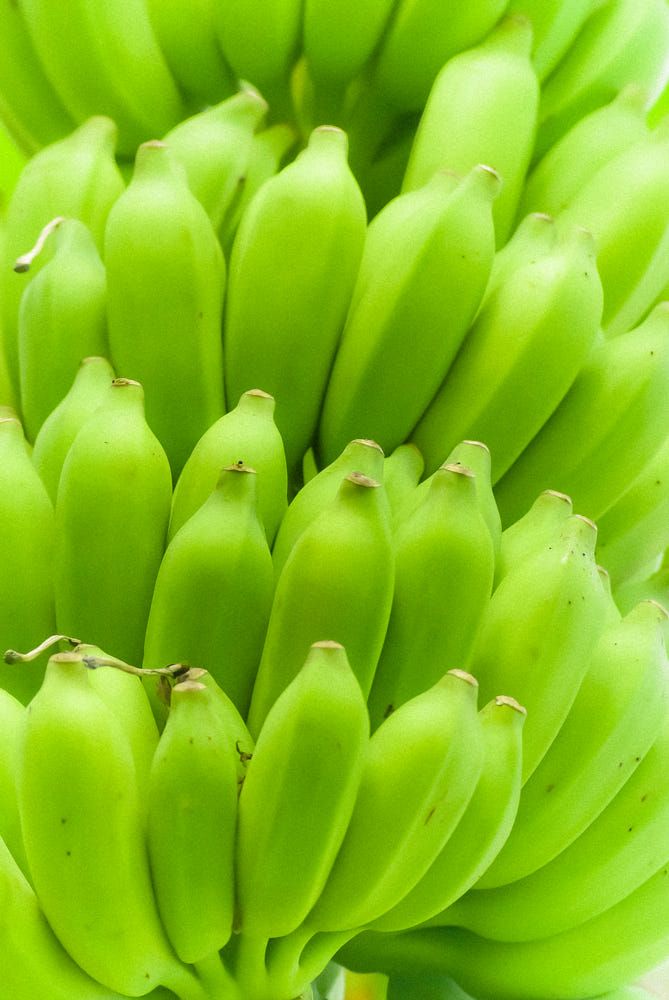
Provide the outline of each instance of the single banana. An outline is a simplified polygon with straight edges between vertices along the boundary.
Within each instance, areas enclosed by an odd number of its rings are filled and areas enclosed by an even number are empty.
[[[533,147],[539,97],[539,86],[530,58],[532,35],[530,22],[525,17],[506,17],[480,45],[454,56],[441,70],[435,80],[424,108],[405,176],[403,191],[413,190],[421,186],[441,167],[465,173],[477,163],[487,163],[501,175],[503,187],[493,207],[497,247],[504,245],[510,233]]]
[[[173,537],[164,555],[155,583],[144,643],[144,664],[150,666],[182,662],[206,669],[226,692],[242,715],[246,716],[257,669],[262,651],[274,593],[274,572],[268,544],[256,508],[256,475],[254,469],[242,464],[225,467],[210,497]]]
[[[293,479],[314,436],[324,390],[353,289],[365,239],[366,217],[363,197],[347,162],[347,135],[337,127],[323,126],[312,132],[307,145],[297,159],[264,184],[245,211],[233,245],[224,325],[225,375],[227,398],[235,398],[257,384],[276,397],[276,422],[283,436],[289,472]]]
[[[668,613],[653,601],[643,601],[619,623],[604,630],[592,652],[586,673],[567,717],[540,764],[523,787],[518,816],[506,844],[477,887],[486,890],[522,879],[549,863],[581,836],[613,799],[655,742],[666,715],[669,674],[662,627]]]
[[[163,552],[171,499],[171,477],[166,455],[145,422],[142,386],[128,379],[116,379],[105,404],[92,414],[75,438],[63,466],[56,504],[55,568],[56,620],[64,633],[78,635],[132,663],[141,660],[144,635],[155,580]]]
[[[483,762],[483,739],[476,709],[477,685],[472,675],[457,670],[448,672],[436,685],[400,707],[387,718],[371,737],[358,795],[346,835],[323,892],[306,922],[316,930],[336,931],[365,926],[397,904],[425,874],[456,827],[475,790]]]
[[[331,462],[348,440],[363,434],[376,440],[389,452],[404,441],[440,385],[480,304],[490,272],[494,251],[491,204],[499,188],[499,177],[490,167],[476,166],[462,179],[441,170],[422,189],[396,197],[370,224],[357,282],[327,388],[320,421],[318,451],[321,462]],[[411,352],[407,352],[406,330],[412,329],[414,341]]]
[[[0,855],[7,850],[26,878],[30,878],[28,865],[23,844],[18,803],[17,780],[19,757],[25,728],[26,714],[25,706],[4,688],[0,689]]]
[[[297,673],[312,643],[327,634],[345,647],[350,664],[366,697],[369,692],[383,643],[391,608],[394,572],[393,553],[387,503],[378,482],[354,471],[344,478],[334,500],[303,532],[295,544],[279,576],[262,655],[254,687],[248,719],[250,732],[256,737],[271,706]]]
[[[105,269],[91,234],[84,223],[76,219],[65,219],[57,226],[50,238],[54,244],[53,255],[26,288],[19,307],[19,368],[22,411],[28,437],[33,440],[47,417],[66,395],[83,358],[108,354],[106,312],[107,306]]]
[[[406,701],[433,686],[444,673],[453,668],[468,669],[473,646],[492,591],[494,564],[493,546],[487,527],[477,505],[473,472],[459,465],[444,465],[434,475],[424,500],[408,519],[399,525],[395,534],[395,582],[392,608],[385,639],[369,697],[369,709],[373,728]]]
[[[551,487],[572,496],[576,509],[587,510],[592,518],[599,519],[629,487],[630,468],[634,468],[639,454],[652,454],[664,440],[664,429],[669,422],[669,302],[658,305],[642,324],[630,332],[597,344],[558,408],[505,475],[496,485],[495,492],[503,523],[507,525],[522,515],[539,491]]]
[[[427,470],[434,470],[442,459],[443,451],[466,437],[484,440],[491,450],[493,483],[501,478],[557,408],[585,362],[598,331],[603,309],[603,293],[595,262],[595,250],[591,234],[575,227],[549,252],[518,268],[488,296],[446,377],[410,436],[425,458]]]
[[[287,935],[300,925],[320,896],[345,835],[353,811],[367,753],[369,722],[362,692],[342,646],[329,640],[312,644],[303,667],[270,709],[261,729],[240,795],[236,869],[238,921],[242,934],[266,938]]]
[[[501,545],[502,527],[501,520],[492,487],[491,472],[491,453],[487,445],[479,441],[465,440],[460,442],[447,454],[446,463],[460,464],[474,472],[476,493],[479,508],[488,528],[492,541],[496,561],[499,555]]]
[[[104,401],[114,378],[114,371],[105,357],[92,356],[83,358],[66,395],[44,420],[35,439],[32,456],[33,462],[45,486],[53,504],[55,503],[63,462],[76,435],[92,412]]]
[[[543,548],[549,545],[559,531],[565,520],[573,514],[573,506],[570,496],[553,490],[544,490],[538,497],[526,513],[518,520],[509,525],[502,533],[500,552],[495,564],[495,577],[496,585],[509,572],[526,561]]]
[[[46,490],[31,460],[21,426],[15,417],[0,418],[0,550],[2,554],[3,572],[0,578],[0,649],[32,649],[47,636],[55,632],[54,587],[54,510]],[[26,704],[39,688],[46,660],[40,658],[30,663],[0,664],[0,685]]]
[[[531,21],[533,33],[532,61],[540,81],[545,80],[569,51],[595,4],[595,0],[536,0],[511,0],[506,12],[523,15]]]
[[[498,853],[512,829],[520,798],[522,765],[522,732],[526,714],[524,708],[511,698],[499,695],[479,711],[483,743],[483,765],[474,793],[460,821],[435,860],[416,886],[394,907],[371,925],[374,930],[395,931],[413,927],[426,921],[439,923],[441,912],[476,884]]]
[[[225,261],[206,211],[188,188],[185,173],[164,143],[151,141],[139,147],[130,185],[111,210],[106,228],[104,257],[108,280],[108,324],[111,355],[115,367],[145,385],[147,400],[147,421],[167,452],[175,479],[200,436],[223,413],[223,378],[221,332],[222,301],[225,285]]]
[[[517,270],[529,264],[537,258],[554,252],[557,242],[557,230],[553,217],[544,212],[532,212],[521,219],[507,243],[496,251],[490,277],[481,306],[482,309],[498,287],[509,281]]]
[[[383,471],[383,483],[389,502],[391,513],[394,519],[399,518],[401,512],[408,504],[424,472],[424,459],[416,446],[408,442],[400,445],[384,458]]]
[[[67,8],[55,7],[44,0],[22,0],[21,10],[37,54],[57,95],[75,121],[81,121],[93,114],[106,114],[119,125],[119,151],[126,156],[132,156],[138,144],[166,131],[185,115],[183,100],[169,71],[151,24],[148,7],[144,0],[109,0],[92,12],[84,0],[74,0]],[[61,38],[67,44],[53,45],[54,38]]]
[[[221,469],[241,461],[258,472],[258,509],[270,546],[287,508],[287,472],[283,441],[274,421],[275,400],[272,396],[260,389],[252,389],[241,396],[236,407],[225,414],[209,427],[194,447],[183,468],[174,490],[169,530],[170,539],[203,504],[215,486]]]

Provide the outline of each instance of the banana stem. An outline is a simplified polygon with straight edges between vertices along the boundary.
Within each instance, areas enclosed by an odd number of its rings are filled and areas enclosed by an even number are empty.
[[[241,997],[245,1000],[270,1000],[274,995],[266,963],[267,939],[249,936],[242,933],[234,939],[233,946],[232,972]]]
[[[243,1000],[239,987],[225,966],[219,954],[216,952],[193,964],[198,977],[207,991],[208,996],[214,997],[218,1000]]]
[[[273,987],[277,988],[282,996],[298,995],[310,983],[318,977],[337,951],[360,931],[358,929],[336,932],[317,932],[311,927],[304,925],[288,936],[271,941],[267,957],[268,975]]]

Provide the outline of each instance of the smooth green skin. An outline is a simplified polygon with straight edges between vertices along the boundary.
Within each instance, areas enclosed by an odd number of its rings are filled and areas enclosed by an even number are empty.
[[[374,72],[374,84],[398,110],[422,110],[435,78],[445,62],[454,55],[478,43],[489,32],[508,6],[508,0],[482,0],[452,7],[445,17],[443,5],[439,0],[403,0],[397,6],[388,32],[383,41]]]
[[[76,437],[64,463],[56,504],[56,539],[54,564],[57,626],[61,631],[98,646],[135,665],[141,661],[145,629],[154,585],[163,552],[171,499],[171,477],[166,455],[144,420],[142,390],[140,384],[118,380],[112,387],[107,402],[92,415]]]
[[[446,674],[435,686],[408,702],[389,716],[371,737],[357,800],[344,841],[321,897],[308,918],[308,925],[316,930],[339,930],[364,926],[397,904],[416,884],[436,859],[464,812],[474,792],[483,764],[483,742],[476,708],[477,684],[468,674],[451,673]]]
[[[543,86],[539,110],[539,127],[536,138],[534,155],[537,160],[578,121],[600,106],[609,102],[620,89],[631,82],[651,91],[662,70],[669,38],[669,11],[664,0],[611,0],[591,15],[560,63]]]
[[[5,571],[0,578],[0,653],[9,648],[24,652],[37,646],[47,636],[55,632],[54,590],[54,513],[52,503],[31,461],[21,427],[17,419],[0,419],[0,547]],[[32,663],[0,664],[0,684],[23,703],[27,703],[40,686],[46,659],[41,657]]]
[[[306,0],[303,15],[303,50],[307,60],[309,75],[319,86],[337,91],[342,90],[364,67],[377,47],[393,13],[394,0],[367,0],[363,3],[353,0],[347,0],[334,6],[327,0]]]
[[[272,707],[265,720],[240,794],[236,868],[238,922],[242,933],[269,938],[289,934],[301,924],[321,894],[353,813],[368,745],[369,721],[362,691],[350,667],[344,647],[332,644],[312,646],[302,669]]]
[[[327,466],[321,469],[298,491],[291,501],[279,527],[272,551],[275,573],[278,578],[289,555],[301,535],[335,498],[345,476],[355,471],[360,472],[378,482],[384,482],[384,471],[385,467],[383,451],[375,442],[365,439],[357,439],[348,443],[339,456]]]
[[[577,514],[565,520],[563,529],[551,545],[507,574],[494,592],[486,610],[469,667],[481,686],[481,696],[486,702],[501,692],[515,698],[527,708],[528,716],[524,731],[523,781],[527,780],[549,748],[566,717],[588,666],[590,654],[603,627],[608,606],[594,559],[596,525]]]
[[[666,696],[662,700],[663,715],[655,741],[632,775],[604,810],[584,832],[553,860],[525,878],[498,889],[476,891],[460,899],[444,917],[444,923],[459,925],[496,940],[523,941],[552,936],[577,927],[604,913],[639,887],[669,859],[668,839],[669,835],[669,719]]]
[[[440,923],[440,912],[474,886],[502,847],[513,826],[520,796],[522,767],[522,733],[525,715],[520,706],[504,700],[493,699],[479,713],[483,743],[483,765],[474,793],[460,821],[434,862],[416,886],[391,910],[374,923],[373,929],[388,931],[410,928],[433,918],[435,923]]]
[[[443,467],[435,473],[424,501],[395,531],[395,583],[392,608],[385,639],[369,698],[369,710],[373,728],[379,725],[389,712],[435,684],[449,669],[467,669],[478,630],[491,595],[494,569],[494,552],[487,526],[477,506],[474,475],[458,465]]]
[[[198,997],[192,988],[192,976],[177,960],[167,942],[155,907],[142,827],[140,803],[133,756],[119,720],[95,692],[79,654],[58,654],[50,659],[43,683],[28,712],[18,783],[20,812],[26,853],[40,905],[64,948],[83,969],[110,988],[129,996],[140,996],[161,983],[177,990],[178,995]],[[104,760],[104,780],[101,780],[100,760]]]
[[[442,975],[412,975],[408,974],[390,977],[388,984],[387,1000],[414,1000],[418,995],[423,1000],[474,1000],[471,996],[465,993],[450,977]]]
[[[175,486],[169,528],[170,539],[202,505],[215,487],[222,469],[241,461],[258,472],[257,491],[258,510],[270,546],[287,508],[287,471],[283,441],[274,421],[274,398],[260,390],[251,390],[243,394],[235,408],[227,412],[208,428],[192,450]]]
[[[384,458],[383,469],[383,484],[389,501],[394,527],[401,515],[402,511],[410,500],[424,472],[424,459],[417,447],[408,442],[400,445]]]
[[[274,572],[268,544],[256,510],[256,474],[246,467],[233,466],[223,470],[218,484],[206,502],[173,537],[164,555],[155,584],[144,644],[144,665],[153,667],[182,662],[206,669],[226,692],[244,718],[247,713],[257,669],[261,656],[274,593]]]
[[[491,454],[487,445],[479,441],[466,440],[459,443],[451,450],[446,459],[446,464],[460,464],[474,472],[477,500],[480,511],[487,525],[492,540],[496,561],[500,552],[502,529],[501,520],[492,488],[491,471]]]
[[[299,537],[279,577],[263,651],[254,687],[248,719],[249,728],[254,737],[258,734],[272,704],[299,671],[311,645],[328,637],[344,645],[352,668],[366,697],[369,692],[383,643],[390,614],[394,580],[394,561],[388,513],[382,490],[374,481],[352,474],[344,479],[335,498]]]
[[[150,22],[147,6],[142,0],[110,0],[92,17],[85,0],[72,0],[67,9],[55,7],[44,0],[25,0],[21,9],[37,54],[60,100],[75,120],[82,121],[92,114],[103,113],[116,121],[119,128],[119,151],[126,156],[132,156],[138,144],[153,136],[161,135],[186,115],[183,100],[169,71]],[[67,39],[67,44],[55,46],[54,38]],[[128,44],[128,30],[131,25],[132,45]]]
[[[45,420],[67,394],[83,358],[108,355],[106,272],[92,236],[85,224],[76,219],[65,219],[50,237],[54,245],[53,254],[26,289],[19,306],[19,369],[22,413],[28,437],[33,442]]]
[[[506,12],[523,15],[531,21],[533,34],[532,61],[540,81],[545,79],[566,54],[581,30],[596,0],[535,0],[511,0]]]
[[[436,170],[443,168],[465,173],[479,163],[486,163],[499,173],[504,184],[493,208],[497,247],[502,246],[510,234],[533,148],[539,97],[539,85],[530,61],[531,25],[523,18],[507,18],[476,48],[460,53],[449,60],[437,76],[422,114],[403,184],[403,191],[413,190],[426,183]]]
[[[413,432],[412,439],[424,455],[428,471],[437,468],[445,448],[450,448],[465,437],[486,441],[492,456],[493,484],[508,470],[562,401],[587,358],[598,331],[604,300],[595,262],[595,247],[590,233],[576,227],[550,252],[517,269],[487,298],[442,385]]]
[[[85,122],[69,135],[38,152],[26,165],[19,178],[7,208],[0,285],[0,296],[3,336],[9,371],[15,388],[19,386],[18,361],[18,319],[20,299],[25,288],[46,262],[49,253],[43,253],[38,256],[27,273],[17,274],[12,270],[16,259],[33,247],[43,227],[57,215],[81,219],[89,227],[97,246],[101,250],[106,219],[112,204],[125,188],[114,157],[117,131],[115,124],[108,118],[97,116]]]
[[[635,84],[630,84],[619,92],[613,100],[580,119],[546,153],[532,170],[526,181],[519,208],[519,218],[530,212],[543,212],[557,214],[579,195],[580,189],[587,185],[596,172],[620,154],[648,135],[645,113],[646,93]]]
[[[30,877],[22,839],[17,796],[17,765],[24,732],[26,715],[25,706],[4,688],[0,688],[0,836],[2,843],[0,854],[5,850],[9,851],[14,861],[26,878]]]
[[[518,815],[511,834],[495,862],[481,880],[480,888],[490,890],[537,873],[536,882],[549,877],[548,870],[563,872],[555,885],[571,884],[574,891],[584,873],[576,880],[566,874],[566,851],[613,800],[652,747],[665,721],[669,678],[662,626],[667,616],[659,606],[645,600],[619,623],[604,630],[592,652],[586,673],[568,715],[542,761],[523,787]],[[554,918],[547,906],[539,932]],[[577,890],[574,895],[581,898],[588,893]],[[547,865],[544,874],[536,871]]]
[[[552,542],[567,518],[573,514],[573,505],[570,498],[565,494],[550,490],[544,490],[537,498],[526,514],[506,528],[502,534],[500,552],[495,565],[495,584],[497,585],[506,574]]]
[[[164,143],[148,142],[139,148],[130,186],[114,205],[106,226],[104,255],[108,280],[108,324],[111,355],[115,369],[145,385],[147,421],[167,451],[175,480],[198,439],[223,414],[223,363],[220,325],[227,270],[220,246],[204,208],[188,188],[184,172]]]
[[[573,498],[575,509],[585,511],[596,520],[626,491],[639,454],[652,454],[662,443],[669,414],[669,304],[659,304],[641,326],[628,333],[596,345],[561,404],[516,462],[496,485],[495,492],[503,523],[507,526],[523,514],[539,491],[549,487],[566,493]]]
[[[366,229],[366,213],[363,197],[347,162],[347,136],[340,129],[324,125],[312,132],[307,146],[294,161],[263,185],[244,213],[232,249],[224,328],[226,394],[230,400],[256,385],[276,397],[276,423],[282,433],[290,476],[294,477],[315,434],[321,403],[360,264]]]
[[[0,202],[2,215],[9,198],[15,186],[19,176],[27,161],[27,156],[18,141],[10,130],[3,114],[2,124],[0,124],[0,149],[1,153],[0,170]]]
[[[349,440],[361,435],[375,439],[388,453],[404,441],[437,390],[451,364],[482,299],[494,256],[494,235],[490,206],[499,188],[499,177],[487,167],[476,167],[462,180],[440,170],[422,189],[396,197],[370,224],[351,304],[326,391],[319,427],[318,451],[321,462],[331,462]],[[408,351],[408,330],[412,347]]]
[[[222,725],[215,693],[195,682],[185,682],[172,688],[170,712],[152,763],[148,794],[147,842],[154,890],[161,921],[177,954],[186,963],[197,962],[215,953],[227,943],[232,932],[235,881],[233,867],[237,806],[237,755],[233,730]]]
[[[205,208],[215,230],[219,231],[226,216],[245,181],[252,150],[255,130],[260,125],[267,110],[267,104],[258,92],[249,87],[222,101],[219,97],[214,105],[179,123],[164,136],[164,140],[185,169],[190,189]],[[153,5],[162,10],[164,0]]]
[[[488,300],[499,287],[509,281],[518,269],[523,267],[540,257],[553,253],[557,243],[557,228],[551,215],[540,212],[535,212],[527,215],[519,221],[511,237],[495,254],[489,281],[487,285],[481,307],[484,308]]]

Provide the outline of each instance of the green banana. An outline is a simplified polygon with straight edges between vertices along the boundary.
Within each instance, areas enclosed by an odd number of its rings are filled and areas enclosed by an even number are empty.
[[[430,867],[456,827],[473,794],[483,763],[483,739],[476,709],[477,685],[472,676],[458,670],[448,672],[437,684],[400,707],[387,718],[371,737],[356,802],[346,834],[326,885],[307,922],[313,930],[339,930],[362,927],[396,905],[411,890]]]
[[[446,459],[447,463],[460,464],[474,472],[476,493],[479,508],[488,528],[492,541],[496,561],[499,556],[501,546],[502,528],[501,520],[495,497],[493,493],[491,475],[491,454],[487,445],[479,441],[465,440],[456,445],[449,453]]]
[[[503,523],[507,525],[522,515],[539,491],[551,487],[572,496],[576,508],[586,510],[597,520],[629,488],[631,468],[636,468],[638,454],[652,455],[664,440],[664,429],[669,423],[669,302],[657,306],[645,321],[632,331],[606,341],[598,342],[560,405],[494,489]]]
[[[374,438],[388,452],[404,441],[438,388],[457,351],[481,301],[492,264],[495,244],[490,206],[500,186],[497,174],[486,166],[476,166],[462,179],[440,170],[422,189],[396,197],[370,224],[356,286],[323,403],[319,430],[318,451],[321,462],[331,462],[347,441],[360,434]],[[411,352],[407,352],[407,330],[411,328],[414,341]]]
[[[188,458],[174,489],[169,530],[170,539],[203,504],[215,486],[221,469],[241,461],[258,472],[258,511],[263,523],[268,542],[272,544],[287,507],[287,470],[282,438],[274,422],[275,401],[272,396],[260,389],[252,389],[241,396],[236,407],[221,417],[205,431]]]
[[[424,469],[424,459],[416,446],[408,442],[400,445],[384,458],[383,471],[383,483],[388,499],[395,526],[401,512],[407,505],[422,476]]]
[[[240,795],[236,869],[238,921],[242,934],[266,938],[290,934],[301,924],[321,894],[348,826],[354,807],[367,752],[369,721],[361,688],[350,667],[344,648],[336,642],[320,641],[311,646],[304,665],[276,701],[264,721]]]
[[[274,577],[271,555],[256,508],[256,471],[244,464],[225,467],[210,497],[173,537],[164,555],[155,583],[144,643],[144,663],[148,666],[184,662],[206,669],[226,692],[242,715],[246,716],[272,604]]]
[[[602,287],[597,272],[593,239],[587,231],[574,227],[549,252],[516,269],[488,296],[444,381],[410,436],[425,457],[427,470],[433,470],[441,460],[444,451],[468,436],[484,440],[491,450],[493,483],[500,479],[527,446],[561,402],[585,362],[598,331],[603,307]]]
[[[476,502],[474,475],[462,466],[446,464],[435,472],[424,500],[408,519],[398,525],[395,535],[395,582],[392,608],[385,639],[369,697],[370,716],[374,729],[391,712],[416,695],[432,686],[447,671],[456,667],[467,669],[476,637],[492,590],[494,559],[492,540]]]
[[[344,478],[335,498],[298,538],[279,576],[262,655],[253,691],[248,721],[251,734],[257,735],[272,704],[297,673],[312,643],[327,635],[344,645],[350,664],[366,697],[369,692],[383,643],[391,608],[394,572],[393,553],[387,503],[378,482],[354,471]]]
[[[30,878],[21,829],[17,792],[17,775],[19,755],[25,727],[26,713],[25,706],[4,688],[0,689],[0,855],[7,850],[26,878]]]
[[[573,506],[570,496],[553,490],[544,490],[537,498],[527,512],[518,520],[509,525],[502,533],[500,552],[495,564],[495,577],[496,585],[509,572],[539,551],[550,544],[565,521],[573,512]]]
[[[175,480],[195,443],[223,412],[223,378],[221,333],[220,328],[225,280],[225,261],[208,216],[187,185],[185,173],[164,143],[151,141],[139,147],[131,183],[112,208],[106,227],[104,256],[108,281],[108,326],[111,355],[115,368],[142,382],[147,393],[147,421],[167,451]]]
[[[530,61],[532,35],[530,22],[518,15],[503,20],[480,45],[454,56],[441,70],[435,80],[423,111],[405,176],[403,190],[412,190],[421,186],[441,167],[465,173],[477,163],[487,163],[500,174],[504,185],[493,207],[497,246],[503,245],[510,234],[530,159],[535,132],[539,94],[539,85]]]
[[[153,588],[162,555],[171,502],[171,477],[166,455],[144,420],[143,391],[139,383],[124,379],[115,380],[104,405],[94,412],[78,433],[64,462],[56,503],[56,534],[54,568],[57,622],[67,634],[78,635],[132,663],[140,660]]]
[[[522,732],[526,714],[524,708],[511,698],[498,695],[479,712],[483,742],[483,765],[474,793],[460,821],[430,868],[413,889],[390,911],[374,922],[373,930],[394,931],[412,927],[429,920],[440,923],[440,912],[474,886],[498,853],[512,829],[521,792],[522,752]]]
[[[338,128],[323,125],[310,134],[308,144],[296,160],[263,185],[245,211],[233,245],[224,326],[226,396],[233,398],[257,384],[276,397],[276,422],[283,437],[290,477],[295,478],[303,456],[314,438],[321,401],[358,270],[365,237],[366,217],[363,197],[347,162],[347,135]]]
[[[114,378],[114,371],[106,358],[93,356],[82,359],[68,392],[42,423],[35,439],[32,456],[33,462],[45,486],[53,504],[55,503],[63,462],[76,435],[92,412],[104,401]]]
[[[30,440],[34,440],[43,422],[66,395],[83,357],[107,355],[106,290],[106,272],[90,232],[83,222],[76,219],[64,219],[55,229],[51,237],[54,247],[52,256],[25,290],[20,303],[18,324],[21,403],[26,430]]]
[[[554,252],[557,242],[557,231],[553,217],[543,212],[532,212],[521,219],[507,243],[498,249],[494,258],[490,277],[481,306],[483,307],[500,286],[508,282],[517,270],[529,264],[537,258]]]
[[[538,76],[541,81],[547,78],[568,52],[580,33],[584,23],[595,5],[595,0],[511,0],[506,12],[523,15],[531,21],[533,33],[532,61]]]

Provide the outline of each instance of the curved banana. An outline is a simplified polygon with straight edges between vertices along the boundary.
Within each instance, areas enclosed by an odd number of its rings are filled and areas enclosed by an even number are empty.
[[[357,795],[367,751],[369,722],[362,692],[342,646],[329,640],[312,644],[303,667],[273,705],[263,723],[240,795],[236,869],[238,921],[242,934],[267,938],[289,934],[300,925],[320,896],[346,832]]]
[[[586,673],[567,717],[540,764],[523,787],[517,819],[505,845],[477,888],[489,889],[521,879],[548,864],[585,832],[613,799],[655,742],[666,715],[669,674],[662,627],[668,613],[653,601],[642,601],[618,624],[605,629],[591,654]]]
[[[573,506],[570,496],[553,490],[544,490],[538,497],[526,513],[518,520],[509,525],[502,533],[500,552],[495,564],[495,580],[496,586],[505,575],[551,543],[567,518],[573,514]]]
[[[144,0],[107,0],[93,12],[84,0],[73,0],[66,8],[51,5],[47,0],[22,0],[21,9],[34,46],[47,76],[64,106],[76,121],[81,121],[93,114],[103,113],[117,122],[119,129],[119,151],[126,156],[132,156],[138,144],[164,132],[185,116],[183,101],[158,44]],[[62,39],[64,44],[54,45],[54,38]]]
[[[0,550],[2,554],[3,572],[0,578],[0,647],[2,651],[9,648],[21,650],[34,648],[47,636],[55,632],[54,589],[54,510],[46,490],[31,460],[21,426],[15,417],[0,418]],[[0,685],[26,704],[39,687],[47,658],[39,658],[30,663],[0,664]]]
[[[539,491],[551,487],[572,496],[576,509],[586,510],[596,520],[629,488],[630,468],[634,468],[639,454],[652,454],[664,440],[664,428],[669,425],[669,303],[658,305],[645,321],[632,331],[596,345],[562,402],[541,430],[494,488],[504,525],[521,517]]]
[[[33,462],[45,486],[53,504],[55,504],[62,466],[74,438],[92,412],[103,403],[114,379],[114,371],[106,358],[93,356],[83,358],[66,395],[44,420],[35,438],[32,456]]]
[[[522,753],[522,732],[526,714],[524,708],[511,698],[499,695],[479,711],[483,743],[483,765],[474,793],[460,821],[437,857],[418,883],[396,906],[373,923],[373,930],[394,931],[409,928],[430,920],[440,924],[442,911],[476,884],[500,850],[513,826],[521,791]]]
[[[435,472],[424,500],[408,519],[400,523],[395,533],[395,582],[392,608],[385,638],[369,697],[369,710],[373,728],[406,701],[432,686],[447,671],[454,668],[468,669],[473,646],[491,594],[494,568],[494,552],[489,532],[477,505],[473,472],[461,466],[446,464]]]
[[[223,371],[221,329],[222,302],[225,285],[225,261],[208,216],[187,185],[185,173],[164,143],[151,141],[139,148],[130,185],[111,210],[106,228],[104,257],[108,282],[108,326],[111,355],[115,367],[145,385],[147,421],[165,449],[176,478],[197,440],[223,412]]]
[[[245,718],[262,650],[274,592],[274,571],[266,537],[256,509],[256,471],[243,464],[225,467],[210,497],[173,537],[164,555],[155,583],[144,643],[144,662],[147,666],[183,662],[206,669],[224,690]]]
[[[103,356],[108,353],[106,310],[107,306],[105,269],[91,234],[84,223],[76,219],[65,219],[55,229],[52,236],[53,254],[26,289],[20,303],[18,328],[20,388],[22,412],[28,437],[34,440],[43,422],[68,392],[82,359],[91,356]]]
[[[442,381],[481,302],[492,264],[495,243],[490,206],[500,187],[499,176],[487,166],[476,166],[462,179],[440,170],[422,189],[396,197],[370,224],[360,269],[347,318],[326,391],[319,427],[318,451],[321,462],[331,462],[349,440],[361,434],[376,440],[387,452],[404,442]],[[407,352],[407,329],[412,330],[412,350]]]
[[[327,634],[344,646],[351,666],[366,697],[369,691],[383,643],[391,608],[394,571],[393,553],[387,503],[378,482],[354,471],[344,478],[334,500],[303,532],[295,544],[279,576],[261,660],[254,687],[248,719],[250,733],[257,735],[272,704],[297,673],[312,643]]]
[[[215,486],[222,468],[241,462],[258,472],[257,497],[258,509],[268,541],[271,546],[287,507],[287,472],[283,441],[274,421],[275,400],[272,396],[260,389],[251,389],[241,396],[236,407],[219,418],[205,433],[195,446],[182,470],[174,490],[169,530],[170,539],[202,505]]]
[[[54,567],[57,621],[69,635],[78,635],[132,663],[140,662],[152,593],[163,550],[171,499],[171,477],[166,455],[145,422],[142,386],[125,378],[114,381],[105,404],[93,413],[75,438],[64,463],[56,503],[56,535]]]
[[[602,286],[597,272],[593,239],[587,231],[574,227],[549,252],[516,269],[488,296],[445,379],[410,436],[424,455],[428,471],[437,467],[445,449],[468,437],[484,440],[491,450],[493,483],[500,479],[532,440],[561,402],[586,360],[598,332],[603,306]]]
[[[347,162],[347,136],[341,129],[324,125],[312,132],[307,146],[297,159],[264,184],[245,211],[233,245],[224,326],[225,373],[227,398],[233,398],[257,384],[276,397],[276,422],[283,437],[290,477],[295,478],[303,457],[314,436],[324,390],[353,289],[365,240],[366,214],[362,195]]]
[[[420,120],[404,180],[403,191],[413,190],[421,186],[441,167],[465,173],[477,163],[487,163],[501,176],[503,185],[493,207],[497,247],[504,245],[510,233],[533,147],[539,97],[539,86],[530,58],[532,35],[530,22],[518,15],[504,19],[479,46],[454,56],[441,70],[435,80]]]
[[[523,15],[529,19],[532,25],[533,37],[532,61],[538,76],[541,81],[547,78],[569,50],[596,4],[596,0],[511,0],[506,12]]]
[[[483,739],[476,709],[477,681],[464,671],[449,671],[436,685],[401,706],[387,718],[371,737],[356,802],[347,831],[324,890],[306,922],[315,930],[336,931],[365,926],[397,904],[425,874],[456,827],[474,792],[483,763]]]

